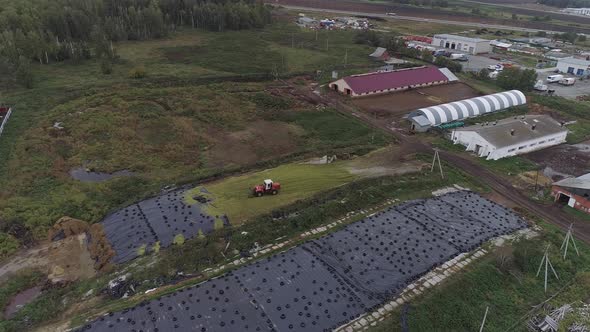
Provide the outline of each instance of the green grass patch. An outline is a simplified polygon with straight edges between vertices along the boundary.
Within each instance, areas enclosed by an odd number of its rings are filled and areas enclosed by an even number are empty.
[[[330,164],[320,165],[298,164],[287,164],[275,168],[254,173],[230,178],[204,186],[213,201],[207,205],[206,210],[210,215],[227,215],[232,223],[241,223],[257,215],[268,213],[271,211],[299,200],[307,198],[319,192],[336,187],[355,180],[357,177],[348,172],[340,162]],[[281,189],[279,194],[260,197],[253,197],[251,191],[254,186],[261,183],[266,178],[281,183]],[[185,199],[189,203],[194,203],[193,195],[203,195],[201,186],[187,192]]]
[[[570,207],[566,205],[563,209],[567,214],[571,215],[574,219],[575,220],[579,220],[583,221],[590,222],[590,214],[587,213]]]
[[[492,170],[504,175],[517,175],[524,172],[532,171],[538,169],[537,164],[523,157],[517,156],[512,157],[508,157],[497,160],[487,160],[481,157],[479,160],[482,164]]]

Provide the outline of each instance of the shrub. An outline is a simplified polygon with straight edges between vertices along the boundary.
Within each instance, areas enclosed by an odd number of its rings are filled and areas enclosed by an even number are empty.
[[[0,232],[0,259],[6,257],[14,252],[19,248],[19,244],[17,240],[12,236],[8,234]]]
[[[173,240],[173,244],[181,246],[184,244],[185,240],[184,236],[182,234],[177,234],[174,238]]]
[[[113,70],[113,66],[111,61],[108,59],[103,59],[101,62],[101,71],[104,75],[108,75],[112,74]]]
[[[129,75],[130,78],[137,79],[141,79],[146,77],[147,75],[145,68],[146,67],[140,66],[139,66],[130,70]]]

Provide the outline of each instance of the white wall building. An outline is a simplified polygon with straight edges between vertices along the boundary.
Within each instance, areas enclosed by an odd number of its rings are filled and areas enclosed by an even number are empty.
[[[484,157],[489,160],[497,160],[506,157],[522,154],[560,144],[565,142],[568,131],[567,128],[550,117],[546,115],[528,115],[457,129],[452,132],[451,140],[456,144],[460,144],[466,146],[466,150],[475,152],[480,157]]]
[[[562,12],[570,14],[579,15],[590,16],[590,8],[566,8],[561,10],[563,11]]]
[[[557,69],[561,72],[579,76],[590,75],[590,60],[580,59],[572,57],[564,58],[558,60],[557,65]]]
[[[438,47],[465,52],[471,54],[479,54],[488,53],[492,51],[492,47],[489,40],[478,38],[472,38],[463,36],[446,34],[439,34],[434,36],[432,41],[432,45]]]

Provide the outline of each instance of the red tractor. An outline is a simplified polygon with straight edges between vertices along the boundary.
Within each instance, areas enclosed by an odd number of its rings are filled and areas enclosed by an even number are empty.
[[[255,197],[261,197],[261,196],[270,194],[274,195],[278,194],[278,193],[281,188],[281,187],[280,183],[276,183],[274,182],[270,179],[265,179],[267,180],[264,180],[263,184],[257,185],[253,188],[253,193]]]

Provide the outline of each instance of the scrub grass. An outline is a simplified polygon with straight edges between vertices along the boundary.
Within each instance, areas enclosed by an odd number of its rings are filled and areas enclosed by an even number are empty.
[[[267,213],[275,209],[309,197],[319,192],[334,188],[359,178],[352,174],[344,168],[343,161],[330,164],[317,165],[303,164],[289,164],[263,171],[230,178],[190,190],[186,194],[185,199],[187,203],[191,204],[195,203],[193,196],[202,195],[212,198],[212,202],[207,205],[205,209],[209,214],[214,216],[227,215],[233,224],[240,224],[255,216]],[[253,197],[252,188],[256,185],[262,183],[265,178],[281,183],[281,189],[278,195],[266,195],[262,197]]]
[[[400,307],[388,318],[369,331],[402,331],[402,320],[405,320],[410,331],[478,331],[486,306],[490,306],[484,330],[491,331],[526,331],[526,321],[529,310],[554,294],[560,294],[549,302],[556,307],[576,301],[587,299],[590,295],[590,279],[585,267],[590,263],[590,248],[577,240],[580,256],[569,255],[565,261],[558,250],[565,234],[560,230],[542,222],[542,236],[528,240],[522,240],[504,247],[496,248],[486,256],[467,267],[466,271],[446,279],[444,283],[431,289],[424,295],[411,301],[406,315]],[[551,275],[548,283],[549,287],[546,294],[543,289],[543,277],[534,277],[547,244],[551,244],[550,259],[560,277],[558,281]]]

